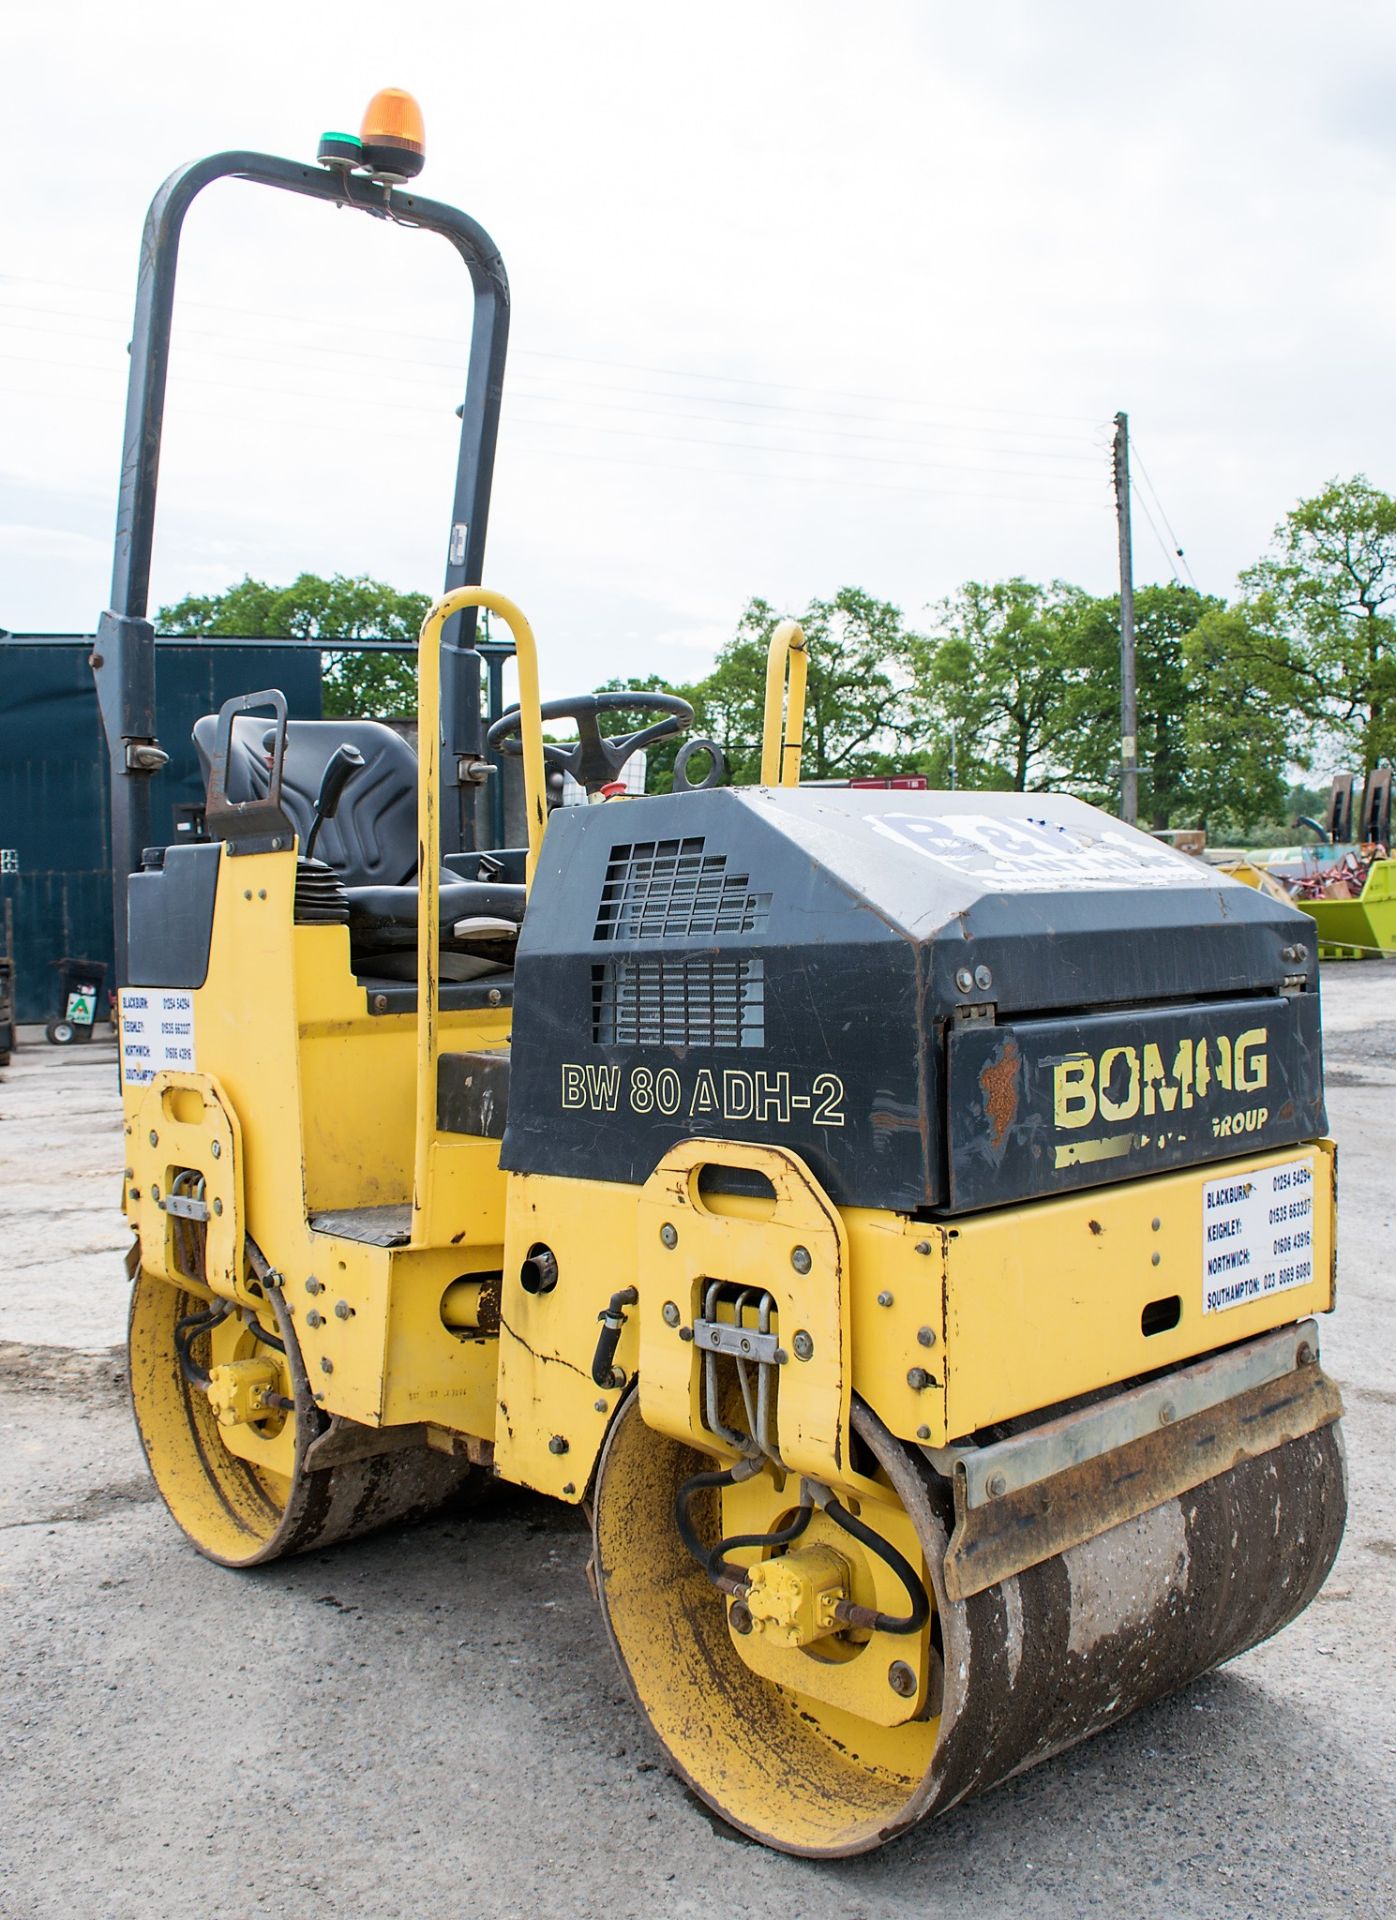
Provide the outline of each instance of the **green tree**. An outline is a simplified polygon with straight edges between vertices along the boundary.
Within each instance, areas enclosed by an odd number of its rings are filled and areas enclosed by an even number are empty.
[[[1364,768],[1396,754],[1396,501],[1359,474],[1347,481],[1333,480],[1318,494],[1295,507],[1276,528],[1271,552],[1240,577],[1251,603],[1246,644],[1254,677],[1302,718],[1307,752],[1336,747],[1359,753]]]
[[[1211,709],[1217,685],[1209,671],[1199,671],[1200,654],[1188,655],[1187,643],[1204,617],[1224,612],[1224,602],[1173,582],[1141,586],[1135,596],[1139,819],[1157,829],[1192,823],[1192,815],[1206,810],[1209,773],[1199,790],[1193,745],[1206,737],[1209,720],[1196,730],[1199,706]],[[1118,596],[1080,599],[1070,623],[1063,655],[1069,685],[1063,705],[1063,773],[1072,791],[1108,807],[1117,806],[1121,752],[1120,673],[1120,606]]]
[[[913,666],[911,641],[898,608],[855,588],[843,588],[830,600],[816,600],[799,616],[807,637],[809,659],[801,772],[807,781],[902,771],[912,756],[917,720],[907,696]],[[734,785],[753,782],[759,777],[767,652],[771,637],[782,616],[764,599],[754,597],[743,611],[735,637],[721,650],[711,674],[685,693],[697,710],[696,732],[714,737],[725,748]]]
[[[1295,709],[1276,686],[1274,667],[1245,603],[1229,606],[1213,599],[1204,607],[1194,631],[1184,639],[1185,674],[1189,697],[1181,720],[1187,755],[1187,794],[1192,813],[1185,823],[1204,827],[1215,836],[1245,838],[1256,825],[1285,819],[1288,765],[1294,756]]]
[[[187,596],[156,614],[157,631],[164,633],[293,638],[320,642],[374,640],[414,644],[431,600],[426,593],[403,593],[365,576],[302,574],[286,588],[247,577],[220,595]],[[399,653],[330,649],[322,657],[323,704],[326,717],[397,717],[416,713],[416,656]]]
[[[915,698],[924,737],[938,738],[954,729],[959,784],[1026,791],[1047,788],[1059,777],[1070,665],[1069,644],[1073,623],[1085,598],[1081,590],[1058,580],[1045,587],[1017,577],[996,583],[968,582],[939,606],[935,636],[911,642],[911,653],[917,669]]]

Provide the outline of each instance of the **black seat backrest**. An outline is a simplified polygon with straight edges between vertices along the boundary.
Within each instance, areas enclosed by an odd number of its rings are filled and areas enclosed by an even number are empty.
[[[417,756],[406,739],[378,721],[347,720],[288,721],[281,804],[296,826],[302,851],[314,816],[314,806],[325,767],[339,745],[352,744],[363,754],[365,765],[346,784],[335,817],[321,828],[315,855],[336,869],[347,886],[401,885],[415,877],[417,862]],[[270,773],[263,743],[271,722],[261,716],[241,715],[234,718],[226,785],[229,800],[246,800],[266,795]],[[207,714],[194,723],[193,735],[206,785],[216,739],[217,716]]]

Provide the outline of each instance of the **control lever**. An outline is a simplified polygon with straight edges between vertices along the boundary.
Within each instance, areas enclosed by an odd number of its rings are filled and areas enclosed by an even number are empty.
[[[325,821],[334,818],[344,789],[353,775],[366,764],[360,749],[344,742],[335,751],[326,765],[315,804],[315,813],[305,847],[305,859],[312,858],[319,831]]]

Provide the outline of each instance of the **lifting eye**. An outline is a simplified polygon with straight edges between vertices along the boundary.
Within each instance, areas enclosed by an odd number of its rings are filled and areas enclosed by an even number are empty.
[[[551,1292],[557,1284],[558,1270],[557,1260],[551,1249],[540,1242],[531,1247],[520,1268],[520,1283],[525,1292],[535,1295],[543,1295]]]

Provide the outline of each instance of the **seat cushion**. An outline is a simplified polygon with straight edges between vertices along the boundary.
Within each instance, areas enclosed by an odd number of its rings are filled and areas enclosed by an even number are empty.
[[[525,887],[502,883],[454,880],[439,887],[440,923],[446,938],[457,921],[483,915],[521,923],[525,901]],[[415,886],[366,886],[345,888],[351,931],[415,930],[418,918],[419,889]]]

